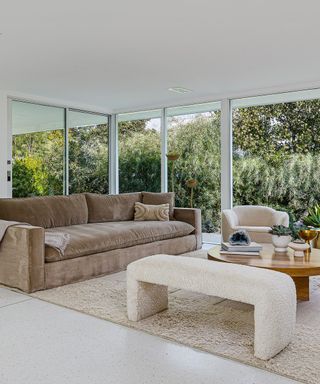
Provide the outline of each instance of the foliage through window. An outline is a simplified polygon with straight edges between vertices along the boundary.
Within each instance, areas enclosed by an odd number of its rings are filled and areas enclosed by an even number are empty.
[[[108,184],[108,117],[103,115],[76,111],[69,111],[68,117],[69,125],[68,137],[69,143],[69,194],[76,193],[89,192],[107,194],[109,189]]]
[[[249,204],[266,205],[287,211],[293,220],[298,220],[308,208],[320,201],[320,174],[318,165],[320,158],[320,100],[307,100],[301,101],[269,105],[238,108],[233,110],[233,178],[234,200],[235,205]]]
[[[125,121],[119,122],[119,185],[120,193],[142,191],[157,192],[161,192],[161,157],[160,134],[161,118],[152,118],[148,119]]]
[[[64,132],[64,109],[14,101],[12,104],[12,117],[13,135],[12,140],[13,188],[12,192],[14,197],[38,196],[63,194]]]
[[[168,121],[168,154],[176,154],[179,156],[177,160],[172,160],[168,159],[168,182],[169,190],[175,189],[176,197],[176,205],[182,207],[196,207],[202,209],[202,224],[204,232],[218,232],[220,229],[220,212],[221,208],[220,177],[220,111],[218,111],[170,117]],[[193,193],[193,198],[191,202],[191,193]],[[172,167],[174,168],[172,175]]]

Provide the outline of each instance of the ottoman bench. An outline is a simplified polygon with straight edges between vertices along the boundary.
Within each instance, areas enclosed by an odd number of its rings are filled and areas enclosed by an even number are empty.
[[[131,263],[127,269],[127,308],[129,321],[138,321],[155,314],[168,308],[168,286],[237,301],[254,305],[254,321],[255,325],[254,344],[254,355],[259,359],[267,360],[274,356],[287,346],[292,339],[294,333],[296,318],[296,290],[293,280],[287,275],[279,272],[241,265],[213,262],[208,260],[181,256],[155,255]]]

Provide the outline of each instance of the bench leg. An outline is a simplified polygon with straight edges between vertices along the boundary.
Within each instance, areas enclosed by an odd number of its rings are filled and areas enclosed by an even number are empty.
[[[284,302],[282,306],[277,303],[264,303],[262,302],[255,305],[255,311],[254,315],[255,319],[255,330],[254,351],[255,357],[263,360],[267,360],[273,357],[286,347],[291,341],[293,337],[295,327],[296,315],[296,299],[293,294],[294,301],[288,303]]]
[[[128,319],[132,321],[138,321],[153,315],[164,310],[168,308],[168,290],[167,286],[159,285],[137,281],[128,277],[127,284],[127,305]]]

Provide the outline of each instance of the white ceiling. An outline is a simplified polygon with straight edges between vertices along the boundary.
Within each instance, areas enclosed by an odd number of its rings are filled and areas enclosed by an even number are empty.
[[[0,89],[58,99],[69,100],[75,103],[93,105],[107,110],[122,111],[208,100],[225,95],[266,88],[293,86],[306,83],[320,83],[320,51],[319,47],[320,27],[320,0],[218,0],[89,0],[0,0],[0,66]],[[180,86],[194,90],[189,94],[181,95],[169,92],[168,87]]]

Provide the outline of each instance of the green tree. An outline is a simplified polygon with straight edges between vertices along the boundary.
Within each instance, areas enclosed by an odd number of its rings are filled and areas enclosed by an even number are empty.
[[[81,127],[73,128],[69,130],[68,139],[69,137],[69,187],[70,193],[92,192],[105,194],[108,193],[108,127],[105,123],[101,125]]]

